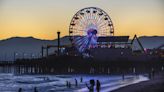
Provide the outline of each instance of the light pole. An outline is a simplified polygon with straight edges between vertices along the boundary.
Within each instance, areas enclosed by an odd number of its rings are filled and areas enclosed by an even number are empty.
[[[57,34],[58,36],[58,57],[60,54],[60,32],[58,30]]]
[[[44,51],[44,47],[42,45],[41,50],[41,56],[43,59]]]

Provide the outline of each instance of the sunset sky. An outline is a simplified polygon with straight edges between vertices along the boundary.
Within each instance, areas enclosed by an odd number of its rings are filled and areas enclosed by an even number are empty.
[[[98,7],[102,9],[108,13],[112,20],[114,24],[115,30],[115,35],[130,35],[131,39],[136,33],[139,36],[153,36],[155,35],[164,36],[164,0],[0,0],[0,40],[12,37],[18,36],[23,37],[32,36],[36,38],[43,39],[55,39],[57,36],[56,32],[59,30],[60,31],[62,36],[68,35],[68,30],[71,19],[76,12],[81,9],[87,7]]]

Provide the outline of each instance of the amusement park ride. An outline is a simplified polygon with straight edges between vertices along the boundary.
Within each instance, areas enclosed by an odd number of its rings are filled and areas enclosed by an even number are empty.
[[[58,47],[58,55],[60,55],[60,48],[65,48],[65,52],[64,53],[65,55],[76,56],[82,56],[86,58],[90,58],[89,57],[96,59],[103,60],[113,60],[122,58],[127,59],[134,58],[134,53],[132,49],[132,46],[135,38],[141,48],[140,56],[143,58],[143,56],[144,58],[146,53],[142,45],[136,35],[134,37],[131,41],[130,43],[129,39],[129,36],[114,36],[114,27],[113,23],[111,19],[107,13],[101,9],[96,7],[88,7],[80,10],[74,15],[70,23],[69,30],[69,39],[71,43],[71,45],[66,45],[64,46],[60,45],[60,32],[58,32],[58,46],[53,45],[47,45],[46,47],[42,47],[42,57],[44,53],[44,49],[46,49],[47,57],[48,55],[48,49],[52,47]]]

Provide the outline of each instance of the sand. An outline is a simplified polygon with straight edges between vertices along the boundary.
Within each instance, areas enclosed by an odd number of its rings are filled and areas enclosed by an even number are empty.
[[[164,72],[160,72],[162,73],[155,74],[154,78],[152,78],[148,81],[142,82],[135,84],[134,84],[124,87],[121,88],[113,91],[111,92],[164,92]]]

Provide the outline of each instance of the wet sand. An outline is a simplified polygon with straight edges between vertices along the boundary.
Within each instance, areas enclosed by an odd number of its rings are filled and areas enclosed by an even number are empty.
[[[162,73],[155,74],[154,78],[152,78],[148,81],[141,82],[136,84],[134,84],[124,87],[121,88],[113,91],[111,92],[164,92],[164,72]]]

